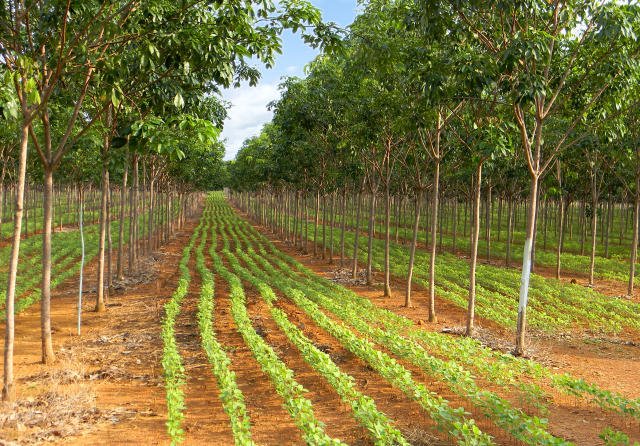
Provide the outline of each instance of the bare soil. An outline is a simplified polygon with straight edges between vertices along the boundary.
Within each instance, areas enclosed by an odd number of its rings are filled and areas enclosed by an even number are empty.
[[[62,443],[76,445],[170,444],[166,431],[166,408],[161,366],[162,344],[160,332],[164,304],[176,288],[179,276],[177,264],[195,226],[195,219],[158,251],[144,261],[138,274],[119,284],[109,300],[107,313],[93,313],[94,297],[90,291],[84,295],[82,336],[75,335],[77,288],[75,277],[54,291],[52,317],[57,364],[47,367],[40,364],[39,305],[34,306],[17,316],[16,351],[17,403],[0,405],[0,444]],[[229,287],[216,273],[213,322],[216,335],[228,355],[250,417],[253,438],[260,445],[304,445],[300,431],[291,418],[268,375],[263,372],[240,335],[230,312]],[[197,325],[197,304],[201,283],[192,254],[190,287],[176,322],[176,337],[186,372],[184,423],[185,441],[188,445],[232,445],[233,436],[220,400],[218,386],[202,347]],[[640,351],[637,345],[591,334],[579,333],[550,338],[532,333],[527,355],[561,373],[567,372],[631,398],[640,398]],[[379,409],[388,415],[414,445],[452,444],[452,439],[438,433],[423,410],[311,320],[291,301],[279,291],[277,305],[304,334],[355,380],[356,389],[374,398]],[[295,372],[295,379],[307,389],[317,417],[326,424],[327,433],[352,445],[370,445],[368,433],[352,418],[350,407],[342,402],[338,394],[306,362],[275,323],[257,290],[244,282],[247,310],[256,331],[276,352],[279,358]],[[404,281],[394,277],[392,298],[382,298],[382,274],[376,273],[374,286],[366,286],[362,280],[350,281],[344,269],[294,248],[258,226],[279,248],[319,274],[344,285],[378,305],[410,318],[424,329],[458,335],[466,315],[464,310],[437,297],[438,322],[428,323],[426,291],[416,286],[413,298],[413,308],[404,308]],[[567,396],[553,394],[548,417],[552,433],[582,445],[602,445],[597,435],[608,425],[631,434],[632,440],[640,440],[640,426]],[[454,404],[470,411],[482,429],[496,436],[497,443],[513,444],[493,423],[435,379],[411,364],[396,358],[416,379]],[[478,339],[493,348],[508,351],[513,345],[513,333],[489,321],[478,319]],[[95,289],[95,261],[86,270],[88,290]],[[208,240],[205,250],[206,265],[212,269]],[[535,408],[525,407],[526,412],[536,414]],[[517,395],[500,395],[515,400]]]

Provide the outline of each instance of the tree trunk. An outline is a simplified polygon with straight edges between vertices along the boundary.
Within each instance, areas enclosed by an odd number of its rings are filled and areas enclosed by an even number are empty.
[[[107,188],[108,180],[108,172],[106,166],[102,166],[102,183],[101,206],[100,217],[99,242],[97,276],[96,303],[94,311],[99,312],[105,311],[104,288],[104,275],[105,253],[106,218],[107,196],[108,192]]]
[[[560,280],[561,274],[561,258],[565,228],[564,219],[565,221],[565,207],[563,198],[561,195],[560,200],[559,211],[559,217],[558,215],[560,225],[557,245],[556,262],[556,279]]]
[[[367,285],[372,285],[372,263],[373,237],[375,226],[375,214],[376,196],[374,192],[371,192],[370,201],[369,217],[368,232],[368,241],[367,262],[366,277]]]
[[[118,280],[122,280],[124,277],[122,265],[123,256],[124,228],[125,212],[126,194],[128,175],[128,163],[125,163],[124,171],[123,176],[122,188],[120,196],[119,228],[118,249],[118,253],[116,269],[116,275]]]
[[[344,268],[344,261],[345,241],[346,219],[346,208],[347,190],[346,185],[343,190],[342,204],[341,221],[340,249],[340,268]]]
[[[53,363],[55,359],[52,342],[51,333],[50,306],[51,294],[51,243],[52,221],[53,168],[49,166],[44,166],[44,211],[43,220],[42,271],[41,294],[41,329],[42,351],[42,362],[45,364]]]
[[[22,122],[21,127],[21,135],[19,159],[18,174],[15,197],[14,227],[13,231],[11,255],[9,261],[7,276],[8,278],[6,291],[5,316],[6,320],[5,331],[4,356],[4,378],[2,396],[3,401],[13,401],[15,398],[15,394],[13,370],[13,363],[15,324],[14,303],[17,273],[20,247],[24,200],[29,131],[29,127],[26,122]]]
[[[436,237],[438,210],[439,198],[439,185],[440,159],[435,159],[434,172],[433,189],[431,207],[431,236],[429,272],[429,286],[428,309],[428,318],[429,322],[437,322],[437,318],[435,310],[435,271],[436,249]]]
[[[80,335],[81,333],[82,306],[83,288],[85,253],[84,227],[83,225],[84,203],[84,197],[82,189],[79,189],[78,212],[78,220],[80,236],[81,252],[81,257],[79,275],[78,301],[77,308],[77,334]]]
[[[363,189],[362,186],[358,196],[357,213],[355,225],[354,236],[353,259],[352,274],[352,278],[355,279],[357,278],[358,252],[359,244],[360,222],[362,207],[362,199]],[[364,180],[363,185],[364,187]]]
[[[149,254],[153,249],[153,237],[155,229],[154,223],[155,219],[156,208],[155,183],[154,172],[152,168],[150,173],[151,177],[149,185],[149,211],[148,228],[147,251]]]
[[[108,194],[107,196],[106,217],[107,255],[107,275],[108,295],[109,299],[113,294],[113,285],[112,262],[112,246],[111,223],[111,190],[109,174],[107,169],[107,189]]]
[[[581,242],[580,255],[584,255],[585,251],[586,228],[586,200],[583,200],[581,206],[581,214],[580,218],[581,232]]]
[[[405,307],[412,307],[411,301],[412,281],[415,255],[417,244],[419,228],[420,210],[422,199],[422,190],[419,190],[415,202],[415,211],[412,240],[410,250],[410,256],[408,268],[407,282],[405,300]]]
[[[609,195],[608,204],[607,218],[605,238],[605,252],[604,254],[605,258],[609,258],[609,252],[610,232],[613,221],[613,204],[612,197],[613,196]]]
[[[474,202],[473,217],[471,232],[470,281],[466,336],[473,337],[474,329],[476,286],[476,272],[478,244],[480,225],[481,186],[482,176],[482,162],[477,167]]]
[[[391,209],[390,186],[390,174],[388,174],[386,179],[385,188],[385,245],[384,266],[385,270],[384,281],[384,297],[391,297],[390,278],[390,217]]]
[[[329,232],[330,230],[329,241],[329,263],[333,265],[334,257],[334,245],[333,241],[335,218],[335,190],[331,195],[330,218],[330,227]]]
[[[457,217],[458,212],[457,208],[458,204],[458,199],[454,197],[453,204],[453,222],[452,243],[452,252],[455,257],[456,252],[456,248],[457,228]]]
[[[326,204],[327,199],[326,194],[324,194],[322,200],[323,211],[322,224],[322,253],[321,257],[323,260],[326,259],[326,232],[327,210],[327,202]]]
[[[317,232],[318,234],[319,218],[320,199],[320,195],[319,191],[316,192],[315,201],[315,206],[314,229],[314,240],[313,253],[314,257],[317,256],[318,239]]]
[[[490,185],[487,190],[486,209],[486,229],[485,227],[486,235],[485,233],[486,239],[486,262],[489,264],[491,261],[491,223],[492,201],[491,203],[492,197],[492,188]]]
[[[638,222],[640,210],[640,178],[636,175],[636,191],[634,203],[634,213],[632,246],[630,260],[630,270],[628,286],[628,295],[629,297],[633,296],[635,273],[635,265],[637,257],[638,237]]]
[[[501,236],[502,216],[503,201],[502,198],[499,198],[498,203],[498,218],[497,237],[497,241],[500,242]]]
[[[529,200],[530,206],[526,231],[526,237],[523,255],[523,263],[521,275],[521,284],[519,300],[516,340],[514,355],[521,356],[524,354],[524,345],[526,326],[526,313],[528,297],[530,275],[531,273],[531,260],[532,246],[535,227],[536,209],[539,177],[536,176],[531,178],[531,187]]]
[[[592,189],[592,193],[594,194],[592,201],[592,211],[591,232],[592,230],[591,239],[591,249],[590,262],[589,281],[589,285],[592,286],[594,285],[594,275],[595,263],[597,232],[597,215],[596,208],[597,210],[598,200],[594,185]]]

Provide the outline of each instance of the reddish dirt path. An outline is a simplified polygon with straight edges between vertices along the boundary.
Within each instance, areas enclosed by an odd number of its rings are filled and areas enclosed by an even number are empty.
[[[21,444],[36,441],[62,442],[66,444],[139,444],[152,445],[169,444],[165,433],[166,409],[161,367],[162,341],[159,335],[164,303],[176,286],[178,276],[176,267],[183,247],[187,242],[198,219],[190,222],[157,252],[142,260],[138,274],[128,278],[128,286],[118,290],[107,301],[107,313],[94,313],[96,259],[85,267],[82,336],[76,336],[77,276],[70,279],[52,293],[52,321],[54,348],[58,361],[50,367],[40,363],[40,305],[34,305],[16,316],[15,372],[18,409],[3,403],[0,407],[0,417],[13,412],[28,413],[31,406],[45,414],[31,427],[27,416],[25,424],[7,423],[0,432],[0,441],[17,441]],[[0,336],[4,337],[4,323],[0,329]]]

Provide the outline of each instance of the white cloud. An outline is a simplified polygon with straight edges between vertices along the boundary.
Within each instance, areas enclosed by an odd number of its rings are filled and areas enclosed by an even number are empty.
[[[261,84],[255,87],[243,86],[237,89],[231,89],[223,92],[223,97],[232,104],[220,138],[226,138],[226,154],[225,159],[233,159],[245,140],[250,137],[258,135],[263,125],[271,120],[273,113],[267,109],[267,104],[280,96],[277,84]]]
[[[292,74],[296,73],[298,69],[298,67],[293,65],[292,66],[288,66],[286,69],[287,73]]]

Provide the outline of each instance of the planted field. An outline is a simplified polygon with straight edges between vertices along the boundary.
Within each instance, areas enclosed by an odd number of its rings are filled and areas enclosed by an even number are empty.
[[[190,404],[184,398],[189,371],[184,368],[173,328],[193,276],[188,267],[191,257],[201,279],[198,294],[198,328],[202,345],[219,388],[208,390],[222,400],[236,444],[271,443],[276,439],[253,438],[254,427],[261,432],[263,427],[251,420],[255,410],[243,395],[246,384],[242,371],[237,369],[237,346],[232,350],[216,337],[216,326],[223,317],[213,296],[215,288],[225,286],[228,311],[247,348],[242,354],[251,356],[263,372],[258,380],[268,382],[267,389],[278,397],[297,428],[298,440],[291,438],[286,443],[329,444],[412,444],[411,429],[421,429],[436,442],[467,444],[502,444],[512,442],[533,444],[581,444],[579,439],[563,439],[564,423],[581,423],[580,414],[587,412],[600,421],[589,426],[589,436],[598,428],[607,435],[630,435],[635,439],[640,420],[640,400],[633,400],[566,374],[559,375],[539,364],[487,349],[477,341],[424,330],[403,317],[382,309],[344,287],[324,279],[284,253],[240,217],[217,194],[210,196],[199,224],[182,254],[180,282],[166,308],[162,337],[165,345],[163,361],[169,418],[168,432],[174,442],[190,439],[182,427],[189,424]],[[315,407],[313,402],[318,396],[298,381],[297,372],[287,366],[301,357],[344,405],[358,428],[345,437],[331,434],[338,427],[322,420],[325,407]],[[365,382],[350,375],[358,363],[367,369]],[[393,417],[410,409],[421,414],[412,420]],[[346,362],[337,352],[344,352],[350,359]],[[390,389],[386,398],[381,388]],[[562,423],[554,423],[562,413]]]
[[[0,444],[291,445],[640,445],[640,5],[638,1],[280,0],[174,1],[168,0],[84,1],[0,1],[0,327],[3,339]]]
[[[603,295],[594,289],[561,282],[555,279],[532,274],[531,281],[529,324],[536,329],[549,332],[580,330],[589,330],[595,333],[620,334],[625,332],[633,337],[640,333],[640,303]],[[504,327],[515,328],[520,287],[520,271],[479,263],[476,270],[477,314]],[[440,297],[466,309],[469,284],[469,262],[445,252],[436,258],[436,293]],[[391,271],[397,278],[406,278],[409,261],[409,252],[406,245],[390,242]],[[429,253],[418,248],[415,259],[414,282],[428,289],[429,272],[425,267],[429,262]],[[384,241],[377,238],[372,238],[372,266],[379,271],[384,271]],[[358,260],[362,266],[367,263],[368,242],[365,234],[359,238]],[[352,252],[355,238],[353,231],[346,231],[344,239],[347,252]],[[341,239],[340,229],[336,227],[333,241],[337,250]],[[307,222],[310,241],[314,236],[314,225]]]

